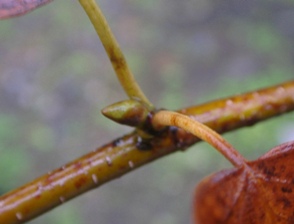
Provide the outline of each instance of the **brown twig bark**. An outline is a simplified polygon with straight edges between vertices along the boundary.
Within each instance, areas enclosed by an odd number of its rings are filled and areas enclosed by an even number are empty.
[[[10,224],[17,223],[23,223],[38,216],[59,205],[85,192],[95,188],[113,179],[131,171],[138,167],[176,151],[180,149],[184,149],[199,141],[196,137],[180,129],[171,127],[159,133],[153,138],[143,142],[141,138],[135,131],[123,137],[117,139],[67,164],[62,167],[47,174],[19,188],[4,195],[0,199],[0,223]],[[199,105],[180,110],[179,112],[185,114],[198,121],[221,133],[233,130],[242,127],[254,124],[263,120],[294,110],[294,80],[283,84],[261,90],[252,92]],[[138,149],[148,148],[148,150],[140,150]]]

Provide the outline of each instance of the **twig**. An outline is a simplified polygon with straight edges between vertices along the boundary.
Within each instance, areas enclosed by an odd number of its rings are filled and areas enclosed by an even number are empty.
[[[114,69],[121,84],[128,96],[132,99],[142,101],[149,109],[153,109],[153,106],[141,90],[134,77],[118,44],[108,25],[106,20],[102,12],[99,7],[94,0],[78,0],[84,9],[92,23],[106,51]]]
[[[37,217],[51,209],[85,192],[95,188],[115,178],[131,171],[143,165],[175,151],[186,148],[190,146],[199,140],[192,135],[180,129],[173,129],[171,128],[163,132],[146,143],[140,141],[140,136],[135,132],[120,138],[82,157],[15,190],[4,195],[0,199],[0,223],[11,224],[23,223]],[[225,132],[253,124],[272,117],[294,110],[294,80],[286,83],[266,89],[228,98],[181,110],[179,112],[185,114],[219,132]],[[147,144],[150,149],[145,152],[137,149]]]

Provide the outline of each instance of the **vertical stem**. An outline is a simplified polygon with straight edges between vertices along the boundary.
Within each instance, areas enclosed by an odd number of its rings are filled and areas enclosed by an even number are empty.
[[[139,100],[146,104],[149,109],[153,109],[153,106],[144,94],[137,83],[131,71],[130,70],[125,58],[110,28],[107,23],[106,19],[103,14],[101,10],[94,0],[78,0],[84,9],[92,23],[106,51],[114,69],[119,80],[121,84],[128,96],[132,99]]]
[[[199,138],[205,141],[211,145],[227,158],[233,165],[237,167],[245,164],[246,160],[237,150],[220,135],[205,125],[197,121],[192,119],[185,115],[176,112],[168,111],[160,111],[154,115],[152,121],[154,128],[159,128],[162,126],[176,126],[181,128],[195,135]]]

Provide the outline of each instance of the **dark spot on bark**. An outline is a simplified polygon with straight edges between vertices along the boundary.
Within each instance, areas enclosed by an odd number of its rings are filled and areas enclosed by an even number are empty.
[[[292,207],[292,203],[291,202],[288,198],[284,197],[283,198],[279,198],[278,201],[278,203],[282,203],[284,208],[291,208]]]
[[[146,118],[144,122],[143,123],[143,124],[140,128],[146,132],[147,133],[154,136],[159,134],[163,131],[161,129],[160,131],[154,130],[154,129],[152,125],[152,118],[154,113],[153,111],[148,113]]]
[[[286,166],[285,165],[281,165],[280,169],[279,169],[282,174],[285,170],[286,168]]]
[[[118,57],[114,54],[114,50],[113,48],[109,48],[109,57],[115,68],[116,69],[120,69],[126,66],[126,62],[124,58],[125,57]]]
[[[282,187],[281,190],[282,192],[287,193],[292,193],[292,189],[288,187]]]
[[[152,143],[151,145],[150,141],[146,140],[141,139],[143,138],[138,138],[138,141],[136,143],[136,147],[140,150],[144,151],[151,150],[152,148]]]
[[[276,168],[273,166],[268,167],[266,166],[262,163],[263,166],[259,168],[263,168],[262,169],[264,173],[265,174],[269,176],[274,176]]]
[[[86,183],[87,179],[84,177],[82,177],[78,179],[74,184],[77,189],[79,189]]]
[[[121,138],[120,138],[118,139],[117,139],[112,142],[112,146],[115,147],[119,146],[122,142],[123,142]]]
[[[171,126],[169,129],[171,136],[171,138],[174,144],[175,145],[180,148],[180,145],[182,141],[179,141],[178,134],[179,128],[175,127],[176,126]]]

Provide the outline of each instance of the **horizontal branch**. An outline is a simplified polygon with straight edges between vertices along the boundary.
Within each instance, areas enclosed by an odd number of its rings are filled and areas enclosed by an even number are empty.
[[[171,127],[157,135],[147,141],[142,139],[136,131],[118,139],[99,148],[58,169],[51,172],[19,188],[4,195],[0,199],[0,223],[10,224],[17,223],[23,223],[38,216],[59,205],[83,193],[99,186],[136,168],[180,149],[185,149],[200,140],[183,130]],[[294,110],[294,80],[269,88],[207,103],[200,105],[179,110],[179,112],[187,115],[221,133],[233,130],[242,127],[254,124],[263,120]],[[140,149],[149,149],[147,150],[137,150]]]

